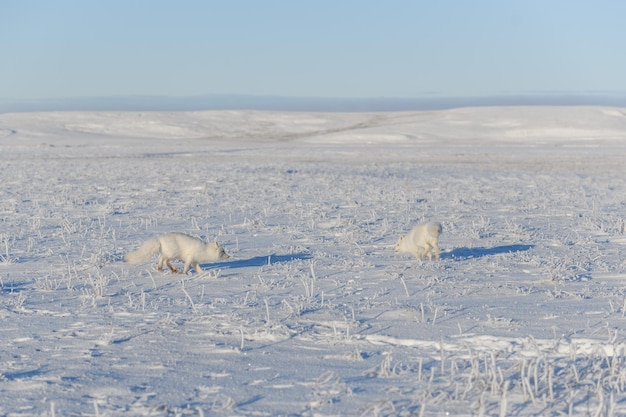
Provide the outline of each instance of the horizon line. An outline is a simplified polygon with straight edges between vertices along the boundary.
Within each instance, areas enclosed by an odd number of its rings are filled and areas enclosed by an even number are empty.
[[[441,110],[466,107],[511,106],[582,106],[586,105],[595,106],[626,107],[626,92],[538,92],[476,96],[462,95],[457,96],[431,95],[408,97],[322,97],[236,94],[212,94],[188,96],[146,95],[83,96],[59,98],[23,99],[0,98],[0,113],[28,112],[77,111],[175,111],[232,110],[326,112],[376,112]]]

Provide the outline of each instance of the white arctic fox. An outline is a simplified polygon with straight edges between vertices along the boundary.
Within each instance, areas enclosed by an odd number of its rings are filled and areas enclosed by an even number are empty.
[[[157,268],[161,272],[164,263],[169,267],[172,272],[176,273],[179,271],[171,265],[170,261],[174,259],[182,259],[184,262],[183,274],[187,274],[192,265],[197,272],[202,272],[199,262],[216,261],[230,258],[217,242],[209,243],[205,243],[200,239],[181,233],[169,232],[148,240],[138,249],[125,255],[124,261],[130,263],[138,263],[147,261],[155,253],[160,252]]]
[[[413,253],[418,259],[424,259],[427,255],[430,261],[432,257],[431,249],[434,251],[436,259],[440,259],[440,251],[438,245],[438,240],[439,236],[442,232],[442,226],[438,223],[423,223],[414,227],[407,236],[401,235],[394,249],[397,252]]]

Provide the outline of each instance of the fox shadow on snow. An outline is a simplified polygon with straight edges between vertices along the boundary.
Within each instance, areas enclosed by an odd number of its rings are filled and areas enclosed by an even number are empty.
[[[279,255],[273,254],[253,257],[248,259],[243,259],[205,264],[201,264],[202,267],[209,267],[213,269],[224,268],[229,268],[258,267],[268,265],[275,263],[288,262],[296,260],[305,260],[312,259],[312,255],[308,253],[297,253],[293,254]],[[468,248],[466,247],[456,248],[449,252],[441,253],[441,259],[451,259],[462,260],[494,255],[521,252],[527,251],[533,248],[535,245],[525,244],[514,244],[492,247],[488,248],[484,247]]]
[[[263,256],[257,256],[252,258],[212,263],[206,265],[207,267],[216,268],[232,268],[253,267],[257,267],[274,264],[272,263],[288,262],[296,260],[303,260],[312,259],[311,254],[305,253],[294,253],[296,254],[278,255],[274,254]],[[202,267],[206,266],[201,264]]]
[[[464,247],[453,249],[452,251],[440,254],[442,259],[453,259],[462,260],[474,258],[480,258],[486,256],[511,253],[528,251],[534,247],[534,245],[526,244],[515,244],[511,245],[505,245],[488,248],[482,247],[470,248]]]

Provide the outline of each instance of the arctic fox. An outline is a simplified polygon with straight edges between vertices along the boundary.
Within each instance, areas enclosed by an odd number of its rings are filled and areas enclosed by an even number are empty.
[[[164,264],[168,266],[172,272],[176,273],[179,271],[171,265],[170,261],[174,259],[182,259],[184,262],[183,274],[187,274],[191,265],[198,272],[202,272],[199,262],[214,261],[230,258],[217,242],[210,243],[206,243],[199,239],[182,233],[169,232],[148,240],[138,249],[125,255],[124,262],[133,263],[147,262],[154,253],[160,252],[157,268],[160,272]]]
[[[424,259],[427,255],[430,261],[432,259],[431,249],[434,251],[436,259],[440,259],[440,251],[438,245],[438,240],[439,236],[442,232],[442,226],[438,223],[423,223],[414,227],[407,236],[400,236],[394,250],[397,252],[413,253],[418,259]]]

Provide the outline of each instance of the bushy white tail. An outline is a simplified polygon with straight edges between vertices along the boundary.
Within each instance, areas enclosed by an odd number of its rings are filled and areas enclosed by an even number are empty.
[[[153,238],[148,240],[139,247],[136,251],[130,252],[124,256],[124,262],[134,264],[144,262],[149,260],[154,254],[160,250],[160,243],[158,238]]]

